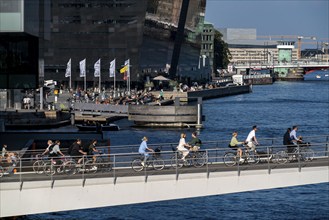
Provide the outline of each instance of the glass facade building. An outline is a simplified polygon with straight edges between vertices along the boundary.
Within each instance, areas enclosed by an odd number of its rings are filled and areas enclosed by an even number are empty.
[[[17,88],[37,88],[45,80],[53,79],[65,85],[69,85],[69,78],[65,78],[66,65],[71,58],[71,76],[73,88],[83,87],[84,78],[80,77],[79,62],[86,58],[86,79],[88,87],[98,85],[98,78],[94,77],[94,63],[101,58],[101,68],[102,82],[108,84],[113,83],[113,78],[109,77],[110,62],[116,58],[116,81],[125,85],[123,74],[119,74],[119,70],[124,64],[125,60],[130,59],[130,74],[132,83],[143,83],[145,73],[163,71],[170,63],[177,26],[179,18],[182,0],[76,0],[72,1],[64,0],[0,0],[0,87],[12,89]],[[198,66],[200,60],[201,39],[206,0],[195,0],[190,1],[185,28],[185,41],[182,49],[178,67],[181,73],[198,78],[200,73]]]
[[[25,0],[0,0],[0,88],[4,89],[23,89],[36,88],[38,84],[39,40],[39,1],[37,0],[29,1],[29,5]]]

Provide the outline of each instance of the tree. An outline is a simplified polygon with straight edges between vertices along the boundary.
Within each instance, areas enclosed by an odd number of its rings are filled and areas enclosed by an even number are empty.
[[[215,73],[217,73],[216,69],[226,69],[232,57],[228,47],[228,45],[222,38],[223,36],[219,31],[215,30],[214,45],[214,57],[213,68]]]

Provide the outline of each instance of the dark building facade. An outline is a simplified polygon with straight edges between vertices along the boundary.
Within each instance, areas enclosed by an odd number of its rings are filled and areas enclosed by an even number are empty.
[[[101,58],[101,68],[102,82],[108,89],[108,85],[113,83],[113,78],[109,77],[110,62],[116,58],[116,81],[125,85],[123,75],[119,71],[126,59],[130,59],[130,78],[132,83],[143,83],[145,74],[149,72],[160,72],[167,67],[172,55],[173,45],[181,8],[182,0],[173,1],[169,0],[76,0],[72,1],[64,0],[0,0],[0,88],[36,88],[46,80],[53,79],[67,86],[70,78],[65,78],[66,63],[71,59],[72,88],[83,87],[84,78],[80,77],[79,62],[86,58],[86,79],[88,87],[98,85],[98,78],[94,77],[94,63]],[[206,0],[194,0],[190,1],[185,28],[185,40],[181,51],[182,55],[178,67],[180,72],[198,78],[200,74],[198,67],[200,60],[200,52],[201,38]]]
[[[146,0],[77,0],[73,1],[61,0],[51,0],[50,15],[51,13],[51,23],[49,31],[50,38],[43,41],[43,56],[45,63],[45,77],[48,79],[58,79],[68,81],[64,76],[67,62],[71,58],[72,66],[72,86],[74,87],[83,85],[83,78],[79,77],[79,61],[86,59],[86,75],[88,86],[92,86],[99,81],[94,76],[94,63],[101,58],[101,69],[102,81],[113,82],[109,77],[110,60],[116,59],[116,68],[119,69],[124,64],[125,60],[130,59],[131,71],[131,81],[137,81],[139,77],[138,73],[139,53],[139,49],[142,43],[144,22],[146,9]],[[116,81],[123,81],[123,75],[116,71]]]
[[[0,88],[5,89],[9,89],[36,88],[38,85],[39,49],[39,40],[40,12],[40,3],[38,0],[32,1],[28,4],[22,0],[0,0]]]

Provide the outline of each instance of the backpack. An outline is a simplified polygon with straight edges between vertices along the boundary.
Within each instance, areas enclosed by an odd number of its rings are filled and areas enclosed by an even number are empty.
[[[53,145],[50,145],[48,149],[50,154],[51,150],[52,151],[55,145],[56,144],[51,144]]]
[[[85,145],[82,150],[87,153],[89,152],[89,146],[87,145]]]
[[[68,149],[68,154],[71,155],[74,144],[74,143],[71,145],[70,146]]]

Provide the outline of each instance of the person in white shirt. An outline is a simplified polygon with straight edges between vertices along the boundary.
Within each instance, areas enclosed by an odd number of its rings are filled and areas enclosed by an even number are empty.
[[[188,145],[185,140],[186,136],[186,134],[185,133],[181,133],[179,144],[177,147],[177,150],[180,151],[183,155],[184,156],[180,159],[185,160],[185,157],[189,154],[189,150],[186,148],[184,148],[188,146]]]
[[[298,128],[297,126],[293,126],[292,131],[290,133],[290,138],[293,144],[296,145],[297,145],[300,140],[299,136],[297,139],[297,132]]]
[[[260,145],[259,144],[256,137],[257,126],[255,124],[252,129],[249,133],[245,142],[246,142],[248,147],[254,151],[256,147],[256,145]]]

